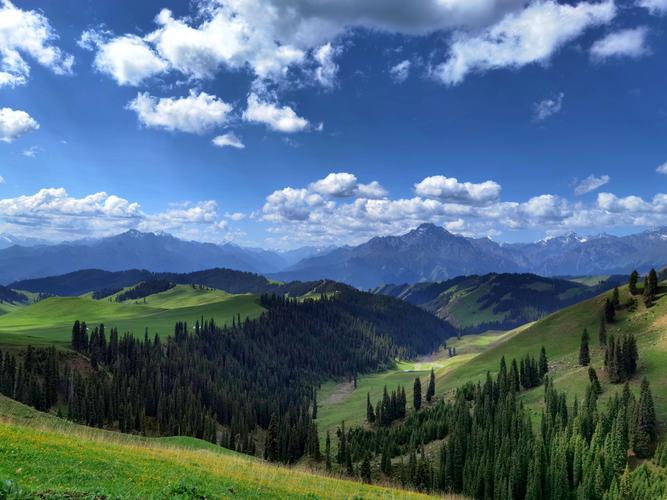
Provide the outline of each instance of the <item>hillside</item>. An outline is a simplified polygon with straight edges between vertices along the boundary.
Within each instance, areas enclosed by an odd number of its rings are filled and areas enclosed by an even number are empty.
[[[626,280],[626,276],[614,276],[593,280],[590,286],[570,280],[543,277],[531,274],[497,274],[493,273],[481,276],[458,277],[448,281],[398,285],[386,285],[376,288],[373,292],[396,297],[423,308],[446,320],[464,333],[476,333],[488,330],[508,330],[543,317],[547,314],[596,295]]]
[[[0,460],[0,480],[11,480],[26,493],[36,497],[44,495],[65,495],[69,498],[98,497],[142,497],[217,498],[230,496],[276,498],[304,498],[327,497],[333,492],[342,497],[385,498],[427,498],[422,495],[403,490],[394,490],[312,473],[307,470],[280,467],[191,438],[144,438],[99,430],[70,423],[0,396],[0,457],[12,456],[11,460]]]

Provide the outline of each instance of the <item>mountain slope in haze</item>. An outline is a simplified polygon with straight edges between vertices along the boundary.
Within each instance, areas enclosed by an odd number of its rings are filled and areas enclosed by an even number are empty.
[[[419,306],[446,320],[465,333],[475,333],[487,330],[507,330],[528,322],[534,321],[554,311],[594,296],[626,280],[626,276],[613,276],[593,286],[588,286],[568,280],[543,277],[531,274],[493,274],[458,277],[448,281],[398,285],[385,285],[374,289],[375,293],[389,295]]]
[[[305,259],[285,272],[275,274],[275,278],[287,281],[298,279],[309,280],[319,277],[345,282],[361,288],[371,288],[383,283],[432,281],[460,275],[486,273],[499,270],[512,271],[519,270],[520,266],[512,260],[511,255],[496,244],[492,251],[488,251],[488,240],[476,240],[453,235],[444,229],[431,224],[422,224],[416,229],[401,236],[376,237],[361,245],[336,249],[325,255]]]
[[[155,272],[168,272],[185,273],[209,268],[222,267],[251,272],[276,272],[289,266],[298,259],[317,254],[321,249],[310,247],[282,253],[253,248],[246,248],[230,243],[220,245],[193,241],[186,241],[164,233],[147,233],[131,230],[121,234],[96,240],[83,240],[52,245],[40,245],[24,246],[15,244],[3,249],[0,244],[0,284],[19,280],[57,275],[90,268],[117,271],[131,269],[144,269]]]
[[[261,294],[265,293],[288,294],[292,296],[301,296],[311,291],[321,281],[282,283],[274,282],[258,274],[221,268],[214,268],[188,273],[175,273],[171,272],[157,273],[138,269],[114,272],[97,269],[86,269],[56,276],[16,281],[11,284],[9,288],[51,295],[68,296],[76,296],[95,291],[128,287],[144,281],[167,280],[177,284],[203,285],[225,291],[232,294],[245,293]]]
[[[323,277],[348,283],[361,288],[370,288],[389,283],[411,283],[446,280],[455,276],[491,273],[533,273],[548,276],[571,275],[625,274],[636,268],[642,270],[667,265],[667,227],[622,237],[617,237],[604,234],[585,238],[571,234],[526,244],[500,244],[488,239],[476,239],[455,235],[433,224],[424,224],[401,236],[376,237],[358,246],[340,248],[323,255],[305,259],[285,271],[271,275],[282,280],[309,280]]]

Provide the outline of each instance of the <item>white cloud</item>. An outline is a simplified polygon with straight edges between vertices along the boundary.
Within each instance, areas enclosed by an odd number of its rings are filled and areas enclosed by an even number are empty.
[[[664,163],[660,165],[656,168],[656,172],[660,173],[661,174],[667,174],[667,162]]]
[[[667,0],[638,0],[637,5],[646,9],[651,13],[657,15],[661,15],[667,13]]]
[[[137,36],[131,35],[126,35],[114,38],[110,38],[107,34],[92,30],[82,33],[79,45],[90,50],[97,50],[94,61],[94,67],[99,71],[110,76],[120,85],[138,86],[145,80],[151,77],[165,72],[169,65],[158,56],[144,40]]]
[[[480,183],[460,182],[455,178],[450,178],[440,175],[425,178],[414,186],[415,192],[419,195],[424,197],[437,199],[444,202],[468,204],[486,204],[495,201],[499,198],[501,191],[501,186],[497,183],[491,180]]]
[[[331,209],[336,205],[332,202],[328,202],[319,194],[310,192],[306,189],[296,189],[289,187],[275,191],[266,198],[266,202],[263,207],[264,219],[271,221],[296,220],[305,221],[314,214],[313,208]]]
[[[9,108],[0,108],[0,141],[9,143],[21,136],[25,134],[39,129],[39,125],[36,120],[23,110],[16,110]]]
[[[345,198],[357,196],[364,198],[381,198],[386,196],[387,192],[376,180],[368,184],[360,184],[355,175],[343,172],[338,173],[330,173],[324,178],[314,182],[309,185],[309,189],[313,192],[323,195],[338,198]]]
[[[560,92],[559,94],[552,98],[543,99],[535,104],[535,120],[542,121],[551,116],[558,113],[562,109],[562,105],[564,97],[564,93]]]
[[[315,70],[314,75],[317,82],[324,87],[330,89],[335,86],[337,73],[339,68],[333,59],[340,52],[339,49],[334,48],[331,43],[327,43],[315,51],[313,56],[319,65]]]
[[[245,147],[241,139],[236,136],[233,132],[229,132],[222,135],[217,136],[213,138],[212,143],[216,146],[222,148],[226,147],[230,147],[238,149],[244,149]]]
[[[404,82],[408,78],[411,67],[411,62],[408,60],[403,60],[403,61],[391,67],[389,71],[392,78],[395,82],[400,83]]]
[[[78,198],[69,195],[64,188],[45,188],[32,195],[26,195],[10,198],[0,199],[0,230],[10,232],[11,234],[36,236],[53,240],[72,239],[73,235],[83,235],[96,237],[114,234],[130,229],[137,229],[147,231],[167,231],[182,237],[188,236],[207,241],[223,240],[226,227],[219,222],[224,222],[217,214],[217,202],[209,200],[193,203],[188,203],[183,206],[156,213],[145,213],[137,203],[118,196],[104,192],[99,192]]]
[[[53,44],[58,37],[45,15],[33,10],[21,10],[8,0],[1,0],[0,5],[0,89],[4,86],[12,87],[26,83],[30,72],[30,67],[24,57],[28,56],[44,67],[48,68],[56,74],[70,74],[74,60],[72,56],[64,52]]]
[[[147,127],[201,134],[211,129],[225,124],[233,107],[217,97],[203,92],[198,93],[192,89],[187,97],[175,98],[157,98],[145,93],[140,93],[126,106],[137,113],[140,122]]]
[[[0,176],[0,184],[5,184],[6,182],[3,176]]]
[[[586,178],[579,182],[577,182],[574,188],[574,194],[578,196],[588,193],[597,189],[609,183],[610,179],[609,175],[604,175],[597,177],[591,174]]]
[[[154,74],[166,64],[169,71],[175,71],[194,79],[212,78],[221,69],[240,71],[248,69],[259,79],[280,80],[286,78],[292,70],[303,71],[317,63],[314,80],[328,88],[333,84],[337,68],[332,58],[338,52],[331,43],[354,28],[410,35],[422,35],[455,28],[478,28],[493,22],[522,4],[522,0],[415,0],[411,2],[400,0],[378,0],[327,2],[319,0],[210,0],[195,3],[194,11],[179,19],[170,10],[164,9],[155,16],[156,29],[138,39],[137,33],[121,35],[117,39],[132,40],[131,47],[124,47],[109,59],[115,64],[101,64],[104,68],[127,65],[128,48],[141,52],[142,63],[135,77],[123,77],[123,81],[138,81],[145,73]],[[116,39],[110,38],[97,48],[102,50]]]
[[[632,29],[627,29],[614,32],[595,42],[590,49],[591,57],[595,60],[600,61],[615,57],[622,57],[637,58],[647,54],[649,50],[646,44],[646,38],[649,31],[645,26]]]
[[[39,148],[38,147],[34,145],[30,147],[24,150],[23,150],[22,154],[27,157],[31,158],[35,158],[39,152]]]
[[[248,98],[247,103],[247,107],[243,114],[243,119],[249,122],[265,124],[272,130],[281,132],[292,133],[305,130],[309,126],[309,122],[305,118],[299,117],[291,107],[285,105],[281,107],[276,104],[262,100],[257,94],[251,93]]]
[[[459,34],[452,43],[448,60],[433,69],[433,75],[445,84],[452,85],[460,84],[470,72],[482,72],[502,68],[519,68],[529,64],[547,62],[555,52],[568,42],[578,37],[591,27],[608,23],[615,17],[616,10],[613,0],[607,0],[597,3],[581,2],[575,5],[562,4],[552,0],[531,2],[523,11],[509,13],[501,21],[477,34]]]

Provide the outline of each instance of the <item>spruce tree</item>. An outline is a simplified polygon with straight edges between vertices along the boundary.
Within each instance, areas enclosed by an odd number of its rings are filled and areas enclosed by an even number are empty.
[[[545,349],[543,345],[540,350],[539,367],[539,376],[541,380],[548,372],[549,371],[548,362]]]
[[[598,378],[596,370],[591,366],[589,366],[588,372],[590,384],[591,384],[591,389],[594,393],[598,395],[602,393],[602,389]]]
[[[366,453],[362,462],[360,469],[360,474],[363,482],[367,483],[371,483],[371,468],[369,456],[369,453]]]
[[[327,471],[331,471],[332,467],[331,456],[331,442],[330,433],[328,429],[326,433],[325,448],[325,467]]]
[[[629,278],[629,291],[632,296],[637,295],[638,292],[637,287],[638,280],[639,276],[637,271],[633,270]]]
[[[639,458],[647,458],[650,454],[651,444],[656,436],[656,417],[653,399],[648,380],[644,378],[641,385],[640,397],[637,405],[635,419],[633,449]]]
[[[615,308],[612,302],[607,298],[605,302],[604,311],[605,320],[609,323],[613,322],[615,318]]]
[[[373,424],[375,421],[375,413],[370,398],[370,393],[367,393],[367,420],[369,424]]]
[[[413,407],[416,412],[421,408],[422,402],[421,387],[421,383],[419,377],[416,377],[414,382],[413,399]]]
[[[615,308],[618,308],[620,304],[620,300],[618,287],[616,285],[613,290],[612,299],[612,303]]]
[[[588,332],[585,327],[582,334],[579,355],[579,364],[582,366],[588,366],[590,362],[589,341],[589,336]]]
[[[310,417],[314,420],[317,419],[318,408],[317,399],[317,392],[313,391],[312,411],[312,417]]]
[[[432,368],[431,370],[429,382],[427,389],[426,398],[427,402],[431,402],[435,394],[435,380],[434,369]]]

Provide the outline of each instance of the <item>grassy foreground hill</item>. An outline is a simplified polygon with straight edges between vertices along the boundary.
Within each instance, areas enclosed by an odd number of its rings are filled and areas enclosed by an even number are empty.
[[[307,470],[280,467],[191,438],[145,438],[99,430],[77,425],[37,411],[0,395],[0,458],[0,481],[9,480],[31,497],[86,498],[116,497],[131,498],[217,498],[228,497],[259,498],[428,498],[416,493],[377,486],[315,474]]]

